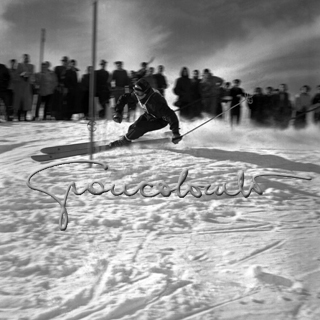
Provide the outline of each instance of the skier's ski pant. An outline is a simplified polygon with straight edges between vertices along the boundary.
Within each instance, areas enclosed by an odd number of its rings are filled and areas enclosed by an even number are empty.
[[[138,118],[128,129],[128,131],[126,135],[126,139],[133,140],[137,139],[142,136],[146,133],[152,131],[158,130],[164,128],[168,123],[162,119],[156,119],[149,115],[145,113]]]

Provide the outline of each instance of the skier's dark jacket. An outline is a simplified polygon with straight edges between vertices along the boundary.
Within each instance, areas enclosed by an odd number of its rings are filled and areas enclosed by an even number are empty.
[[[162,119],[167,122],[170,126],[170,130],[175,134],[179,134],[179,121],[175,113],[168,105],[165,99],[157,90],[151,89],[149,93],[144,98],[140,100],[140,104],[138,99],[134,93],[127,93],[121,96],[118,101],[115,107],[115,112],[122,114],[124,107],[126,104],[130,105],[134,104],[139,103],[142,108],[146,111],[145,115],[147,114],[151,122],[154,119]]]

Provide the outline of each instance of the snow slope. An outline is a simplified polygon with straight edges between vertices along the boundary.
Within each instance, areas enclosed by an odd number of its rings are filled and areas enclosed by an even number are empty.
[[[62,200],[69,184],[73,182],[80,188],[97,181],[108,187],[114,183],[118,191],[125,184],[132,188],[142,182],[166,182],[171,188],[176,184],[183,169],[189,169],[187,181],[191,184],[211,184],[213,188],[228,181],[229,190],[237,190],[237,172],[244,171],[246,191],[253,176],[259,174],[281,174],[313,178],[309,180],[279,177],[262,177],[256,178],[264,193],[260,196],[254,192],[247,198],[241,196],[204,196],[197,198],[190,194],[180,199],[174,192],[168,198],[161,195],[150,198],[137,194],[133,196],[113,196],[110,192],[95,196],[87,192],[80,196],[70,193],[67,205],[70,220],[66,232],[59,229],[59,205],[49,196],[28,188],[26,182],[29,175],[47,165],[34,162],[29,158],[43,147],[87,141],[89,136],[87,126],[78,122],[48,122],[0,123],[1,140],[0,259],[0,319],[66,319],[128,319],[204,320],[219,319],[320,319],[320,255],[319,242],[320,220],[320,171],[319,128],[312,127],[299,131],[289,130],[258,129],[246,124],[232,129],[224,122],[211,122],[189,135],[178,145],[160,144],[113,150],[94,155],[94,159],[108,164],[108,170],[104,171],[100,166],[83,164],[61,165],[41,172],[32,179],[33,185],[46,189]],[[127,130],[128,123],[119,124],[100,121],[94,138],[112,140]],[[187,132],[202,121],[181,124],[182,132]],[[81,160],[90,158],[82,156],[65,160]],[[146,137],[158,137],[157,133],[150,133]]]

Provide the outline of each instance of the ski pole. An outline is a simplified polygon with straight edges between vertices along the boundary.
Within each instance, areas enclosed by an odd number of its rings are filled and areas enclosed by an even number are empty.
[[[251,96],[247,94],[246,94],[245,98],[237,104],[231,107],[227,110],[211,118],[199,125],[192,129],[180,136],[181,137],[183,137],[187,135],[196,130],[207,123],[215,119],[223,114],[224,114],[234,108],[242,103],[242,102],[249,101],[250,98],[251,100]],[[175,138],[173,140],[177,139],[179,138]]]

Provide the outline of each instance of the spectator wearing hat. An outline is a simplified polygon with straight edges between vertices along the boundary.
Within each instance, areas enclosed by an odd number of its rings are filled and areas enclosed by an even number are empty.
[[[45,62],[41,64],[41,72],[35,74],[35,82],[38,88],[38,99],[36,107],[35,118],[37,120],[39,120],[39,111],[42,104],[44,104],[43,120],[46,120],[47,115],[49,112],[51,116],[51,110],[53,99],[53,95],[56,87],[58,83],[56,74],[53,71],[49,70],[49,64]]]
[[[221,94],[221,90],[220,88],[223,82],[223,79],[219,77],[213,75],[207,67],[203,72],[203,76],[200,84],[202,101],[203,111],[213,116],[217,116],[219,114],[218,109],[221,105],[218,105],[221,103],[220,98]]]
[[[264,107],[265,101],[265,97],[264,95],[261,87],[256,87],[253,95],[251,101],[249,101],[248,106],[250,112],[249,113],[249,117],[253,125],[263,125],[265,120]]]
[[[297,129],[302,129],[306,127],[307,123],[307,113],[311,105],[311,96],[309,95],[310,87],[307,85],[305,85],[300,88],[300,94],[297,94],[295,98],[294,110],[295,112],[294,123],[294,127]]]
[[[317,109],[314,112],[313,116],[313,120],[315,124],[320,124],[320,86],[319,84],[316,88],[317,92],[313,97],[312,100],[312,105]]]
[[[180,116],[186,119],[190,119],[191,117],[191,80],[189,76],[189,70],[187,67],[183,67],[180,72],[180,77],[175,81],[175,85],[173,89],[174,94],[178,96],[178,100],[173,104],[180,108]]]
[[[76,67],[77,63],[76,60],[70,60],[69,65],[66,71],[65,75],[65,79],[64,83],[67,90],[66,99],[66,108],[64,108],[63,113],[63,119],[66,120],[71,120],[72,114],[77,113],[79,113],[83,110],[77,109],[79,97],[79,89],[78,76],[77,72],[80,70]]]
[[[96,96],[102,109],[99,112],[99,117],[101,118],[105,118],[107,114],[107,104],[109,103],[110,95],[110,75],[108,71],[106,69],[107,61],[103,60],[101,60],[100,64],[101,68],[100,70],[96,70],[95,75],[96,73]]]
[[[190,87],[191,93],[191,100],[190,117],[192,118],[197,117],[201,117],[202,110],[201,95],[201,90],[200,86],[201,84],[201,80],[199,77],[199,70],[193,70],[193,76],[191,79],[191,89]]]
[[[275,125],[274,121],[274,117],[273,115],[275,111],[276,98],[274,94],[273,93],[273,87],[269,86],[265,88],[265,92],[264,99],[265,99],[264,104],[264,109],[265,119],[264,121],[265,125],[270,127]]]
[[[58,88],[64,88],[64,86],[65,74],[68,67],[69,62],[69,58],[67,56],[63,56],[61,60],[62,64],[60,66],[56,66],[54,70],[54,71],[56,74],[58,82]]]
[[[16,85],[18,80],[17,69],[17,64],[16,59],[11,59],[9,63],[10,82],[9,85],[8,89],[9,101],[9,105],[11,110],[10,113],[12,116],[13,112],[13,105],[14,93],[14,89]]]
[[[10,82],[10,74],[9,70],[4,64],[0,64],[0,101],[2,100],[3,104],[4,102],[5,110],[5,120],[9,120],[9,96],[8,89]]]
[[[142,62],[141,65],[141,69],[140,69],[136,72],[136,76],[137,80],[138,80],[146,76],[147,72],[147,68],[148,64],[147,62]]]
[[[241,114],[241,98],[245,96],[245,94],[244,90],[240,87],[241,81],[240,79],[237,79],[233,80],[233,85],[231,89],[230,90],[230,96],[232,97],[231,104],[230,116],[231,126],[232,126],[234,122],[238,125],[240,124]]]
[[[84,118],[87,119],[89,119],[89,109],[90,89],[90,79],[92,68],[92,66],[88,66],[87,69],[87,73],[82,76],[80,84],[81,92],[81,99],[82,113],[84,114]]]
[[[121,95],[122,95],[126,92],[126,88],[130,89],[129,88],[130,80],[126,70],[123,69],[123,64],[120,60],[115,62],[116,68],[117,69],[113,71],[111,81],[113,84],[113,88],[112,92],[115,99],[115,103],[117,103],[117,102]]]
[[[26,116],[27,112],[32,110],[32,102],[33,98],[32,85],[34,81],[34,65],[30,64],[30,58],[28,54],[24,54],[22,63],[19,63],[17,67],[17,72],[18,78],[17,83],[14,89],[14,100],[13,104],[14,110],[14,121],[18,121],[22,113],[26,122]]]
[[[168,87],[166,78],[163,73],[164,71],[164,67],[163,65],[159,65],[158,67],[158,71],[157,72],[154,76],[154,77],[156,81],[157,90],[159,91],[162,96],[165,96],[165,89]]]
[[[65,85],[65,77],[69,62],[69,58],[67,56],[63,56],[61,60],[61,65],[55,67],[54,71],[56,75],[58,83],[54,95],[53,110],[56,120],[62,120],[63,118],[63,111],[66,107],[66,101],[67,89]]]
[[[292,113],[292,107],[290,99],[290,96],[288,92],[288,88],[286,84],[280,84],[278,92],[274,95],[273,114],[273,118],[275,126],[281,129],[285,129],[288,128],[290,120]]]
[[[155,89],[159,89],[157,87],[157,83],[154,73],[154,69],[153,67],[149,67],[146,75],[144,78],[148,81],[151,87]]]

